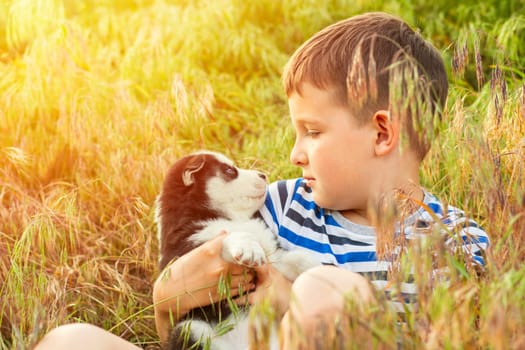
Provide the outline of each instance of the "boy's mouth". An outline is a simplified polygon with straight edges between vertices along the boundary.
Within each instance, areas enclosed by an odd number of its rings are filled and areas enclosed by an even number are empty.
[[[306,185],[306,186],[311,187],[312,187],[315,182],[315,178],[306,176],[302,177],[304,178]]]

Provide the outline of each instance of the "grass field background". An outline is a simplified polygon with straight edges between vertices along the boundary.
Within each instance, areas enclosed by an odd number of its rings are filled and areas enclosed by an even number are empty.
[[[354,14],[378,10],[397,14],[437,45],[445,60],[451,84],[444,128],[423,165],[421,175],[424,186],[448,202],[466,209],[490,234],[492,242],[486,273],[480,277],[465,272],[453,283],[422,294],[421,307],[405,329],[379,334],[378,339],[404,338],[408,348],[525,349],[525,4],[523,0],[452,1],[326,0],[219,0],[215,1],[121,0],[0,0],[0,349],[28,348],[54,326],[77,321],[93,323],[142,346],[158,347],[151,305],[151,286],[158,273],[156,265],[158,250],[152,207],[168,165],[190,151],[204,148],[224,152],[243,166],[256,167],[268,173],[271,180],[300,176],[300,171],[289,164],[288,157],[293,141],[285,97],[280,84],[280,75],[287,58],[302,42],[324,26]]]

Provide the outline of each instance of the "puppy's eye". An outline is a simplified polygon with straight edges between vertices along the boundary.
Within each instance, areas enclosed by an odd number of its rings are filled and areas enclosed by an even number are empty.
[[[224,174],[231,178],[236,178],[238,173],[236,168],[232,166],[225,165],[222,170]]]

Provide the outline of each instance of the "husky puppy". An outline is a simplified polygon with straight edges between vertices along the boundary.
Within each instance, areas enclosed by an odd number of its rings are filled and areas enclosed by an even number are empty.
[[[160,243],[160,261],[159,265],[161,270],[173,259],[183,255],[225,230],[229,233],[223,242],[222,257],[227,261],[252,267],[270,262],[288,279],[293,280],[301,273],[309,268],[319,265],[318,261],[305,250],[285,251],[279,248],[275,235],[270,231],[262,220],[254,216],[264,203],[267,186],[267,175],[255,170],[237,168],[232,161],[222,154],[208,151],[201,151],[179,159],[169,170],[163,184],[162,190],[156,200],[156,219]],[[168,349],[204,349],[204,344],[209,344],[211,350],[234,349],[248,349],[248,325],[247,310],[243,309],[233,315],[226,301],[209,306],[195,309],[174,327],[167,345]],[[232,331],[218,333],[215,327],[220,322],[225,321],[232,325]]]

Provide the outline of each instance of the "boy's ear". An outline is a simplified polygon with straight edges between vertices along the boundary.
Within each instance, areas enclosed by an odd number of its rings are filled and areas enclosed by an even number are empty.
[[[399,121],[392,118],[388,110],[379,110],[375,112],[372,120],[374,128],[376,129],[376,134],[374,150],[376,154],[380,156],[388,154],[397,147],[399,138],[399,134],[400,130]]]

